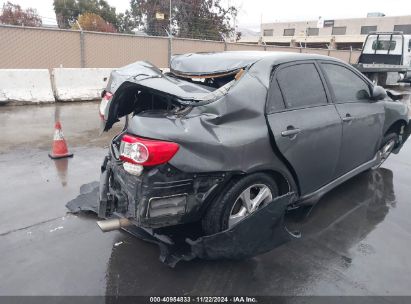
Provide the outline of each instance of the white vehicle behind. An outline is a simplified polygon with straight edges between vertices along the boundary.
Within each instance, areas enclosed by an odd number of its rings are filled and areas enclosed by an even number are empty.
[[[411,82],[411,35],[405,35],[401,32],[373,32],[368,35],[365,41],[362,52],[360,56],[356,67],[371,80],[375,83],[383,86],[388,85],[395,85],[402,82]]]

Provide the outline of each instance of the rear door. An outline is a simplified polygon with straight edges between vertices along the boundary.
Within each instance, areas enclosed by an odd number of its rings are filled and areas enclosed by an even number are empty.
[[[275,144],[286,160],[293,169],[298,179],[301,195],[311,193],[335,178],[335,170],[338,162],[342,131],[342,125],[341,120],[333,104],[328,103],[324,80],[318,71],[319,67],[312,60],[279,66],[272,77],[267,104],[267,119],[275,140]]]
[[[343,121],[343,132],[341,153],[336,173],[340,176],[352,170],[360,165],[373,159],[379,146],[382,135],[385,115],[384,105],[384,101],[378,101],[376,102],[371,100],[371,86],[363,77],[349,67],[339,63],[329,62],[322,62],[321,67],[324,72],[336,108]]]

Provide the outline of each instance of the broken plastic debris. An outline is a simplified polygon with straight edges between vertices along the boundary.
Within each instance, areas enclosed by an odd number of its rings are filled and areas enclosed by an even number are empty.
[[[60,226],[55,228],[50,230],[49,232],[53,232],[64,228],[63,226]]]
[[[172,268],[180,261],[189,261],[197,258],[213,260],[222,259],[243,259],[252,257],[269,251],[293,239],[299,238],[302,234],[289,232],[285,227],[284,218],[287,207],[294,198],[294,193],[290,193],[276,198],[274,200],[228,230],[211,235],[205,236],[201,236],[194,240],[187,238],[183,238],[184,233],[179,232],[175,234],[171,228],[167,229],[160,234],[151,229],[142,228],[135,226],[124,227],[124,230],[141,239],[157,244],[160,249],[160,260]],[[187,233],[191,228],[185,230]]]
[[[73,213],[78,213],[82,211],[89,211],[97,214],[98,208],[98,194],[99,182],[90,182],[92,183],[85,184],[80,187],[80,195],[66,204],[66,207]]]
[[[192,229],[187,226],[171,227],[156,230],[134,226],[127,226],[122,229],[139,238],[158,245],[160,249],[160,260],[172,268],[180,261],[188,261],[196,258],[209,259],[242,259],[252,257],[269,251],[301,235],[289,232],[285,227],[284,218],[288,206],[296,198],[293,192],[277,198],[228,230],[207,236],[199,235],[193,235]],[[91,183],[81,188],[81,194],[75,199],[69,202],[66,206],[71,212],[76,213],[90,210],[97,214],[98,194],[98,183]],[[115,248],[124,242],[118,242],[114,244]]]

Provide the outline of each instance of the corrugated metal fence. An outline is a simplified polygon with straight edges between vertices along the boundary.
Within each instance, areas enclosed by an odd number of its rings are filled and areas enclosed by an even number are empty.
[[[160,67],[168,67],[169,48],[169,39],[165,37],[139,36],[122,34],[116,34],[42,28],[35,28],[0,25],[0,68],[6,69],[17,68],[52,68],[59,67],[74,68],[85,67],[92,68],[119,67],[138,60],[147,60]],[[173,38],[171,45],[172,54],[178,54],[192,52],[204,52],[242,50],[280,51],[311,53],[328,55],[352,63],[356,62],[360,53],[359,51],[350,51],[280,47],[198,40]]]

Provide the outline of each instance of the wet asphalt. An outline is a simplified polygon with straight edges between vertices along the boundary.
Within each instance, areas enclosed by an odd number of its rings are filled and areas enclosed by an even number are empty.
[[[57,105],[0,107],[0,256],[0,295],[247,295],[411,295],[411,142],[406,143],[400,154],[392,156],[380,169],[363,173],[330,192],[313,209],[293,213],[287,220],[290,226],[301,231],[302,238],[286,244],[268,253],[243,261],[202,261],[180,262],[173,270],[160,262],[158,247],[140,240],[122,231],[103,233],[97,228],[95,215],[69,215],[64,204],[77,197],[81,186],[98,180],[100,164],[106,152],[106,146],[118,128],[102,136],[98,135],[99,123],[96,102],[58,105],[64,134],[74,158],[52,162],[48,157],[53,133],[53,125]]]

